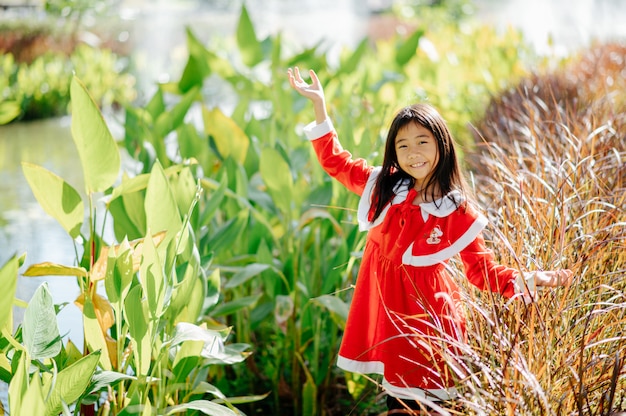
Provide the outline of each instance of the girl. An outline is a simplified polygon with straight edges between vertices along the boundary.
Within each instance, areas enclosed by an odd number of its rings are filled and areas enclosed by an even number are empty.
[[[465,322],[458,305],[460,296],[457,285],[446,269],[447,261],[454,255],[460,255],[468,280],[478,288],[498,292],[507,297],[521,296],[528,301],[532,300],[528,291],[537,286],[569,285],[573,276],[569,269],[521,274],[515,269],[496,264],[492,253],[486,248],[481,232],[488,221],[466,201],[465,183],[458,164],[453,140],[445,122],[435,109],[428,105],[418,104],[404,108],[397,113],[389,128],[382,167],[371,167],[362,159],[353,160],[350,153],[342,148],[326,110],[323,89],[314,71],[310,70],[311,84],[304,81],[297,67],[287,71],[291,87],[312,102],[316,121],[305,127],[305,134],[311,141],[320,163],[326,172],[361,197],[357,213],[360,229],[369,231],[337,363],[340,368],[351,372],[382,375],[390,409],[443,409],[455,398],[454,378],[448,364],[458,352],[454,347],[465,337]]]

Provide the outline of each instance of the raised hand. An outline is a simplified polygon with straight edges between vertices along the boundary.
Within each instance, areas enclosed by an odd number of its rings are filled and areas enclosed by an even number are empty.
[[[326,109],[323,88],[316,74],[312,69],[309,73],[311,80],[310,84],[303,80],[298,67],[288,69],[288,77],[291,87],[298,92],[298,93],[312,101],[317,124],[324,122],[328,117]]]
[[[324,91],[316,74],[312,68],[309,72],[311,80],[311,84],[310,84],[303,80],[298,67],[293,68],[295,69],[289,68],[288,71],[289,82],[293,89],[303,96],[313,101],[320,100],[324,101]]]

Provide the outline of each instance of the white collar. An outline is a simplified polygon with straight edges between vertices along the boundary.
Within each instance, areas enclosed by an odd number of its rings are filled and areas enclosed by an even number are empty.
[[[451,214],[457,209],[457,205],[464,201],[464,197],[460,191],[454,190],[438,200],[431,202],[426,202],[419,204],[421,210],[423,221],[428,221],[428,215],[432,215],[439,218],[443,218]],[[381,173],[381,168],[375,168],[371,173],[363,193],[359,202],[357,217],[360,227],[362,231],[370,229],[381,223],[390,205],[388,205],[374,223],[368,222],[368,217],[371,205],[371,200],[374,186],[377,176]],[[392,200],[392,204],[399,204],[406,200],[409,192],[409,180],[405,179],[398,182],[395,186],[394,191],[395,195]]]

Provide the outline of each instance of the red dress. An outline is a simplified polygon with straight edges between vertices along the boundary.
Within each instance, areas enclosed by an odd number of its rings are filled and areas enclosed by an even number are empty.
[[[358,214],[361,229],[369,231],[338,358],[338,367],[351,372],[383,375],[383,386],[390,395],[406,399],[449,399],[456,394],[454,377],[442,358],[442,354],[455,356],[454,344],[465,339],[465,320],[458,305],[460,298],[457,285],[446,269],[448,258],[460,254],[468,280],[480,289],[491,290],[510,298],[518,292],[515,282],[518,271],[495,263],[491,252],[486,249],[481,232],[488,221],[464,201],[458,190],[450,194],[457,202],[445,197],[436,205],[432,203],[412,204],[417,192],[404,183],[396,184],[394,199],[373,224],[368,221],[372,188],[380,169],[371,167],[362,159],[353,160],[350,153],[342,149],[330,121],[318,125],[310,124],[305,130],[325,171],[361,197]]]

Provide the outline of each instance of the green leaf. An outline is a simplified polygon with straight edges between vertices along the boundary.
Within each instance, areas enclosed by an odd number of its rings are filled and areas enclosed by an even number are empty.
[[[207,415],[216,416],[238,416],[235,412],[226,407],[210,401],[204,400],[197,400],[169,407],[165,409],[164,416],[187,412],[187,410],[198,410]]]
[[[30,356],[34,359],[42,359],[55,357],[61,351],[62,343],[59,332],[53,301],[46,281],[37,288],[26,309],[23,322],[22,330],[24,345]]]
[[[153,165],[147,187],[144,205],[146,216],[146,223],[147,227],[150,232],[157,232],[166,231],[168,232],[164,245],[167,246],[169,240],[175,236],[180,230],[182,226],[181,217],[175,200],[170,188],[168,180],[159,162]]]
[[[30,363],[30,359],[27,353],[21,353],[17,362],[17,366],[10,381],[8,391],[9,408],[11,409],[12,414],[20,414],[28,387],[28,370]],[[13,360],[17,359],[14,355]]]
[[[396,56],[396,63],[402,67],[410,61],[410,59],[416,55],[420,39],[425,32],[422,30],[417,30],[398,48]]]
[[[205,133],[212,136],[218,151],[224,159],[229,157],[233,158],[236,163],[243,165],[250,145],[250,140],[243,130],[232,119],[228,117],[217,107],[210,110],[203,106],[203,116],[205,127]]]
[[[120,155],[117,145],[108,128],[96,104],[80,80],[74,75],[70,87],[72,111],[72,121],[71,126],[72,136],[77,148],[84,175],[85,184],[88,194],[103,191],[112,186],[118,176],[121,164]]]
[[[293,199],[293,180],[289,165],[278,151],[272,148],[264,148],[261,153],[260,172],[264,182],[272,195],[277,206],[285,213],[290,212],[291,206]]]
[[[104,284],[107,296],[111,303],[115,303],[122,302],[129,290],[133,275],[133,262],[130,244],[126,238],[120,245],[116,256],[115,250],[109,250],[108,255],[107,270]]]
[[[217,229],[215,233],[208,242],[208,247],[215,249],[226,250],[230,248],[238,239],[239,241],[241,235],[244,231],[248,224],[249,212],[246,210],[240,210],[234,218],[232,218]]]
[[[262,47],[256,36],[256,34],[252,22],[245,6],[242,6],[242,8],[236,34],[239,50],[243,61],[247,66],[252,67],[259,63],[263,58],[263,54]]]
[[[252,307],[260,300],[263,295],[262,293],[259,294],[245,297],[241,297],[229,302],[221,303],[211,314],[212,317],[216,317],[229,315],[243,309]]]
[[[345,328],[345,323],[347,319],[348,313],[348,306],[346,303],[336,296],[330,295],[323,295],[318,297],[311,299],[316,303],[328,310],[330,312],[333,319],[341,328]]]
[[[147,305],[151,319],[157,319],[162,315],[164,308],[164,303],[166,295],[166,282],[163,267],[153,240],[149,237],[144,240],[141,262],[139,273],[142,287],[147,300]]]
[[[30,163],[22,162],[22,167],[24,174],[35,197],[46,213],[55,218],[69,235],[74,239],[79,236],[84,214],[84,204],[78,192],[60,177],[42,167]]]
[[[239,286],[243,284],[247,281],[253,277],[258,275],[269,268],[270,266],[266,264],[262,264],[254,263],[246,266],[241,270],[236,273],[228,282],[225,286],[225,288],[231,288]]]
[[[25,276],[31,277],[46,276],[65,276],[88,277],[88,272],[82,267],[66,266],[48,262],[47,262],[30,265],[27,270],[22,274]]]
[[[82,296],[84,300],[83,311],[83,323],[85,335],[85,341],[89,350],[92,351],[101,351],[100,358],[100,364],[103,369],[108,371],[112,370],[112,366],[103,332],[96,315],[95,308],[91,298],[89,295]]]
[[[0,293],[0,330],[6,329],[8,333],[12,333],[13,324],[12,320],[13,314],[12,312],[14,299],[17,285],[18,269],[18,257],[15,255],[5,263],[0,270],[0,282],[2,282],[3,289]]]
[[[184,95],[180,101],[171,109],[162,113],[157,117],[154,129],[156,138],[164,138],[167,134],[181,126],[189,109],[195,100],[199,98],[198,92],[200,87],[194,87]]]
[[[129,375],[113,371],[101,371],[96,374],[92,377],[88,392],[96,392],[106,387],[112,386],[116,383],[122,380],[136,380],[136,377]]]
[[[124,313],[128,324],[135,361],[135,369],[138,377],[146,375],[149,370],[151,355],[151,343],[149,317],[147,304],[143,299],[142,289],[139,284],[130,289],[124,303]]]
[[[46,404],[46,416],[52,416],[57,415],[63,410],[63,403],[70,404],[74,404],[86,391],[100,359],[100,352],[96,351],[82,358],[76,362],[60,371]]]
[[[346,74],[351,74],[356,70],[358,65],[361,61],[365,53],[369,48],[370,39],[364,38],[360,43],[348,60],[341,65],[337,73]]]
[[[23,397],[23,405],[21,411],[13,412],[17,414],[40,415],[45,414],[45,410],[46,406],[44,401],[45,397],[42,385],[42,380],[39,371],[35,371],[31,378],[29,386]]]
[[[317,401],[318,403],[317,394],[317,387],[314,381],[311,376],[307,374],[307,379],[303,386],[302,395],[302,414],[311,415],[318,414],[317,409]]]

